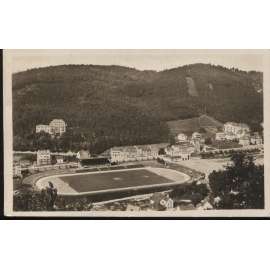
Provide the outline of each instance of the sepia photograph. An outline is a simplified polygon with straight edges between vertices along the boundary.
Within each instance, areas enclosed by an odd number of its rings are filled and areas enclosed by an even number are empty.
[[[225,216],[269,216],[269,184],[265,176],[264,162],[265,140],[264,94],[269,72],[269,52],[265,50],[4,50],[4,139],[5,153],[4,197],[5,216],[63,216],[178,217],[189,216],[198,217]]]
[[[2,86],[2,168],[0,174],[0,249],[2,269],[36,270],[37,266],[43,270],[54,268],[69,270],[89,268],[111,270],[174,269],[228,270],[233,268],[248,270],[264,270],[269,268],[270,174],[270,2],[266,0],[258,1],[210,0],[170,1],[159,0],[151,1],[102,0],[80,1],[33,1],[5,0],[1,2],[0,79]]]

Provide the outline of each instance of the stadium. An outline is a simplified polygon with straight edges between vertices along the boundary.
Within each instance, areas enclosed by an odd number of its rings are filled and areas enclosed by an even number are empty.
[[[191,177],[181,172],[172,169],[152,167],[129,168],[99,171],[90,171],[48,176],[40,178],[36,183],[36,187],[40,190],[47,187],[50,181],[57,189],[59,195],[66,196],[95,195],[103,195],[122,192],[143,192],[152,189],[165,188],[170,188],[189,181]]]

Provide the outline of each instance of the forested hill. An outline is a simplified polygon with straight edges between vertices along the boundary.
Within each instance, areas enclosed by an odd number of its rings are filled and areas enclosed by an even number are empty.
[[[113,145],[156,143],[168,140],[169,133],[166,121],[190,118],[205,113],[214,117],[221,122],[230,121],[246,122],[256,130],[263,119],[263,92],[258,90],[263,89],[262,82],[262,74],[254,71],[248,72],[205,64],[193,64],[159,72],[153,71],[141,71],[130,68],[117,66],[75,65],[65,65],[35,69],[13,74],[13,107],[14,129],[14,145],[15,149],[35,148],[35,125],[41,123],[48,123],[54,118],[62,118],[67,122],[69,130],[57,147],[77,150],[83,142],[87,143],[93,152],[100,152]],[[56,147],[55,142],[51,142],[52,147]]]

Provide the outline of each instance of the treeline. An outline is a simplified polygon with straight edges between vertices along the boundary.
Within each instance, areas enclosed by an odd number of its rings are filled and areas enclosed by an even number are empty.
[[[54,147],[67,149],[67,146],[76,149],[83,143],[90,143],[93,151],[98,152],[112,145],[155,143],[168,140],[169,131],[165,121],[190,118],[206,113],[223,122],[228,121],[244,122],[250,125],[253,130],[258,130],[263,119],[263,99],[262,94],[257,93],[254,85],[261,85],[261,76],[256,73],[237,72],[227,69],[210,65],[196,64],[160,72],[150,71],[140,71],[130,68],[115,66],[74,65],[40,68],[18,73],[13,75],[13,120],[14,146],[17,151],[28,147],[32,148],[40,142],[38,137],[32,144],[31,140],[34,135],[36,125],[49,123],[53,118],[62,118],[67,122],[69,130],[66,137],[54,143]],[[191,76],[195,82],[199,97],[191,97],[188,93],[186,81],[186,76]]]
[[[79,128],[68,127],[66,132],[60,137],[52,137],[48,134],[44,132],[36,133],[33,130],[30,134],[26,134],[25,137],[14,135],[13,144],[14,149],[20,151],[35,151],[39,149],[49,149],[54,152],[66,152],[70,150],[75,152],[81,149],[88,149],[93,154],[99,154],[111,147],[115,146],[130,145],[143,144],[160,143],[168,140],[169,132],[166,124],[150,117],[144,118],[145,117],[134,116],[133,121],[126,122],[125,119],[112,119],[107,122],[107,127],[103,126],[104,122],[99,127],[97,124],[96,128]]]

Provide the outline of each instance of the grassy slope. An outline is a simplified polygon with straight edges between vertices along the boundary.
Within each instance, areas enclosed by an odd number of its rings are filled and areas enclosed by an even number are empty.
[[[167,123],[169,127],[171,132],[176,135],[176,134],[183,133],[190,134],[194,132],[199,130],[200,128],[211,127],[220,128],[224,125],[219,121],[218,121],[212,117],[211,117],[207,115],[203,115],[201,116],[182,120],[168,121]]]

